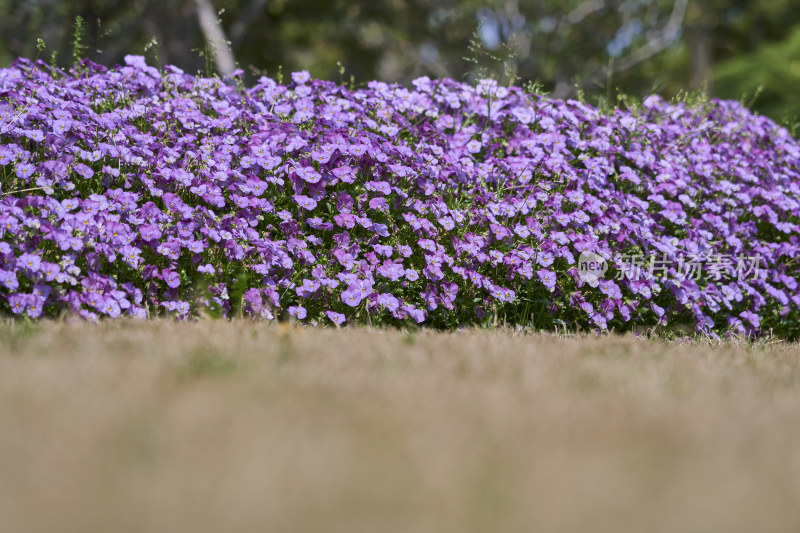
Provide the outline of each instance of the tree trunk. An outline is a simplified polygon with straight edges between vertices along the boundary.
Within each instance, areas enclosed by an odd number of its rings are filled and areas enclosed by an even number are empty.
[[[213,54],[214,60],[218,70],[223,75],[229,75],[235,70],[235,64],[233,56],[223,30],[217,18],[217,14],[209,0],[195,0],[198,19],[210,52]]]
[[[711,50],[711,38],[709,29],[701,24],[697,23],[688,28],[688,41],[691,65],[691,73],[690,84],[691,88],[696,90],[703,89],[710,90]]]

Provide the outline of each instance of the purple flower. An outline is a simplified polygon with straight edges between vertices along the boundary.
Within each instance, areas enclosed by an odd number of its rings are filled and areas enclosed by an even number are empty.
[[[159,227],[155,225],[151,224],[144,224],[139,227],[139,232],[141,236],[144,240],[149,241],[160,239],[162,235],[162,233]]]
[[[47,300],[53,289],[47,284],[38,283],[33,285],[33,295],[41,299],[43,302]]]
[[[384,224],[378,223],[373,223],[371,226],[371,230],[377,235],[383,237],[389,237],[388,226]]]
[[[665,309],[659,306],[654,303],[650,303],[650,307],[659,319],[660,318],[664,317],[665,313]]]
[[[325,311],[326,315],[332,322],[338,326],[345,322],[346,318],[344,314],[329,310]]]
[[[609,298],[616,299],[622,298],[622,294],[618,286],[614,281],[608,280],[599,280],[599,286],[600,290],[603,294]]]
[[[458,293],[459,289],[455,283],[445,283],[442,287],[443,298],[449,301],[453,301]]]
[[[44,299],[33,295],[28,295],[27,301],[28,303],[27,311],[27,315],[32,318],[39,318],[43,311]]]
[[[299,320],[305,319],[307,315],[307,310],[302,306],[290,306],[288,309],[289,314],[295,317]]]
[[[350,287],[341,293],[341,300],[347,305],[351,307],[355,307],[360,304],[364,297],[361,291],[356,287]]]
[[[436,243],[433,241],[429,239],[419,239],[418,241],[418,245],[424,250],[431,251],[431,252],[436,251]]]
[[[549,252],[541,252],[537,254],[537,263],[541,266],[546,268],[552,265],[554,261],[554,255]]]
[[[403,308],[408,314],[412,318],[418,323],[422,323],[426,319],[426,315],[425,311],[414,306],[408,305],[404,305]]]
[[[16,168],[16,172],[17,177],[25,181],[29,180],[36,170],[36,166],[29,164],[18,164]]]
[[[389,245],[383,245],[377,244],[372,246],[377,254],[381,255],[388,258],[392,256],[394,251],[393,247]]]
[[[178,301],[175,310],[179,317],[187,317],[190,311],[190,306],[188,302],[184,301]]]
[[[311,184],[317,184],[321,179],[321,175],[312,167],[304,167],[297,170],[298,176],[305,181]]]
[[[356,178],[356,169],[352,167],[348,166],[344,166],[336,168],[331,173],[344,183],[353,183]]]
[[[302,208],[306,210],[310,211],[316,208],[317,204],[316,200],[306,196],[302,195],[295,195],[294,198],[295,202]]]
[[[122,67],[87,66],[52,78],[23,59],[0,71],[0,86],[11,87],[10,102],[0,102],[0,168],[30,190],[0,198],[0,301],[7,312],[39,317],[68,313],[91,320],[121,315],[142,318],[158,305],[182,320],[204,305],[231,317],[240,293],[244,314],[271,319],[274,308],[339,322],[368,319],[375,312],[402,323],[432,321],[437,325],[485,319],[488,310],[501,304],[510,320],[520,320],[531,298],[543,300],[553,320],[587,322],[600,330],[686,320],[711,337],[731,331],[790,333],[800,308],[800,276],[792,260],[800,255],[800,144],[787,131],[733,102],[715,100],[703,106],[678,105],[650,96],[636,112],[601,113],[585,103],[531,97],[522,90],[485,79],[473,85],[449,79],[418,78],[410,88],[373,81],[357,89],[314,80],[305,71],[293,74],[288,86],[263,76],[251,88],[191,75],[172,65],[156,70],[140,56],[127,56]],[[617,262],[605,276],[587,278],[578,255],[594,253]],[[182,281],[200,277],[209,285],[195,301]],[[715,129],[715,136],[694,137],[698,123]],[[96,102],[110,97],[115,107],[98,113]]]
[[[452,218],[448,216],[444,216],[446,217],[439,218],[438,221],[439,223],[444,229],[449,231],[455,228],[455,224]]]
[[[197,268],[198,272],[209,274],[214,274],[215,272],[215,268],[210,264],[204,264],[206,265],[202,265]]]
[[[29,295],[18,293],[13,293],[8,296],[7,300],[11,309],[12,313],[16,314],[20,314],[26,311],[28,307],[29,299]]]
[[[743,319],[750,323],[753,327],[758,328],[760,327],[760,320],[758,315],[750,311],[746,310],[740,313],[739,316]]]
[[[384,195],[389,195],[391,192],[391,187],[389,183],[385,181],[369,181],[365,183],[365,188],[369,191],[377,192]]]
[[[88,179],[92,177],[94,173],[91,168],[82,163],[78,163],[74,168],[75,172],[79,175],[84,179]]]
[[[162,272],[162,278],[169,287],[174,289],[180,286],[180,278],[179,274],[173,271],[165,268]]]
[[[112,318],[116,318],[120,315],[121,311],[120,307],[117,301],[112,298],[106,298],[101,306],[102,312]]]
[[[2,286],[10,291],[16,290],[19,286],[18,280],[15,272],[11,271],[6,271],[0,270],[0,283]]]
[[[20,256],[17,260],[17,264],[22,267],[25,271],[29,273],[33,273],[38,272],[41,263],[41,259],[38,255],[27,253]]]
[[[466,146],[468,151],[473,154],[480,152],[482,145],[479,141],[475,140],[472,140],[468,142]]]
[[[6,166],[12,163],[16,159],[13,152],[4,146],[0,146],[0,166]]]
[[[71,121],[65,120],[57,120],[53,122],[52,132],[58,134],[63,135],[70,131],[71,127]]]
[[[390,294],[386,293],[378,294],[377,300],[378,304],[382,307],[389,310],[391,312],[395,311],[399,306],[399,302],[397,298]]]
[[[537,275],[539,279],[542,283],[548,290],[552,290],[555,286],[556,282],[556,275],[552,271],[544,269],[537,270]]]
[[[304,279],[301,286],[296,287],[295,291],[298,296],[302,298],[308,298],[314,294],[321,286],[320,281],[314,280]]]
[[[381,197],[375,197],[377,198],[372,198],[369,202],[370,209],[377,210],[385,210],[387,206],[386,207],[386,202],[385,198]]]
[[[307,71],[303,70],[304,71],[294,72],[291,75],[293,81],[298,84],[303,84],[307,83],[310,79],[310,75]]]

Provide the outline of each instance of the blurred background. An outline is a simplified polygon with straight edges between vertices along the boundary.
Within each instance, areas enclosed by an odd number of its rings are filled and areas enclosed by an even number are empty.
[[[174,64],[188,71],[227,73],[240,67],[249,81],[261,76],[306,69],[315,77],[358,84],[373,79],[407,84],[420,75],[467,80],[486,75],[518,84],[536,80],[556,98],[574,97],[581,91],[590,103],[615,102],[619,92],[638,98],[654,92],[671,97],[686,91],[705,90],[709,95],[739,100],[791,128],[800,126],[800,6],[796,0],[743,1],[739,0],[304,0],[0,0],[0,64],[6,65],[18,56],[35,57],[38,37],[47,44],[41,59],[68,66],[73,60],[75,19],[83,19],[84,36],[78,47],[83,56],[106,65],[120,63],[125,54],[143,54],[154,65]]]

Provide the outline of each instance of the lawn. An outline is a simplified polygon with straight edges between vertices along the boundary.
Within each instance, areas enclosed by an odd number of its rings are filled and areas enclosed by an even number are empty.
[[[32,325],[8,322],[0,324],[0,532],[301,532],[458,533],[476,531],[796,532],[800,528],[800,347],[783,342],[672,342],[615,336],[560,337],[511,331],[409,332],[396,330],[307,328],[240,320],[179,323],[169,321],[85,323],[42,322]]]

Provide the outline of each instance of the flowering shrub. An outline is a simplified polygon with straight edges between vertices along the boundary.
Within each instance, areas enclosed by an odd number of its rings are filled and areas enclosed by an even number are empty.
[[[236,77],[226,80],[193,77],[170,65],[160,71],[129,55],[125,66],[109,69],[87,62],[67,73],[21,59],[0,72],[0,287],[1,311],[34,317],[76,314],[84,318],[173,314],[181,319],[203,313],[273,318],[285,312],[306,323],[424,323],[438,328],[495,321],[545,328],[559,326],[624,330],[635,324],[691,324],[707,334],[773,332],[797,337],[800,318],[798,259],[800,248],[800,145],[783,129],[733,102],[715,101],[694,107],[649,97],[639,110],[603,113],[579,101],[557,101],[483,79],[475,87],[450,80],[416,79],[411,89],[374,81],[358,91],[295,72],[286,86],[264,77],[249,89]],[[599,276],[587,276],[579,259],[588,255],[605,265]]]

